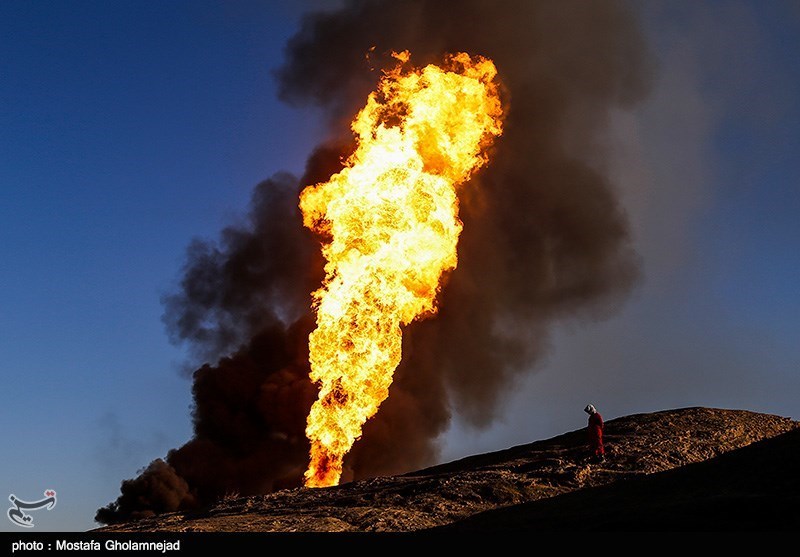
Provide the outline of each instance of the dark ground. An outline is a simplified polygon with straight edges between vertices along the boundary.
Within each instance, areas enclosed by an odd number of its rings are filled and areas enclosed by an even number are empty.
[[[798,529],[800,522],[800,423],[787,418],[738,410],[688,408],[622,417],[606,422],[607,460],[601,464],[588,461],[585,429],[501,451],[474,456],[400,476],[380,477],[322,489],[298,488],[255,497],[229,498],[202,512],[167,514],[98,529],[103,532],[196,531],[308,532],[357,531],[416,531],[433,528],[438,532],[486,532],[540,530],[643,530]]]
[[[628,479],[600,487],[580,490],[555,497],[483,512],[441,528],[448,532],[494,532],[570,530],[591,531],[800,531],[800,428],[705,461],[651,475]]]

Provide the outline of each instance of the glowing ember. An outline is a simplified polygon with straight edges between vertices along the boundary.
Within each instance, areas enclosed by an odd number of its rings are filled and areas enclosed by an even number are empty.
[[[319,487],[339,484],[343,458],[361,435],[363,425],[387,397],[395,370],[401,359],[402,325],[436,312],[436,298],[442,273],[457,267],[456,245],[463,225],[458,217],[457,188],[487,161],[486,148],[502,131],[502,111],[493,61],[461,53],[448,57],[442,67],[431,64],[421,69],[409,68],[409,52],[396,53],[397,67],[386,73],[351,126],[357,138],[357,147],[342,170],[323,183],[305,188],[299,201],[306,226],[323,235],[326,277],[323,286],[313,294],[318,326],[309,337],[311,377],[321,389],[308,417],[306,433],[311,443],[311,460],[305,475],[306,486]]]

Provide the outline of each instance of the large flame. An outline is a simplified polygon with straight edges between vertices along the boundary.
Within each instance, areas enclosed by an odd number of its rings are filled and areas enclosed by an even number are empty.
[[[318,326],[309,336],[311,379],[319,385],[319,396],[308,416],[306,433],[311,443],[311,460],[305,475],[306,486],[319,487],[337,485],[341,476],[343,458],[361,434],[364,422],[376,413],[388,394],[395,370],[401,359],[402,325],[436,312],[436,300],[442,274],[457,267],[456,245],[463,225],[458,217],[457,187],[487,162],[486,148],[501,131],[502,109],[493,61],[464,53],[448,56],[443,66],[430,65],[418,70],[410,67],[408,51],[394,54],[399,63],[386,73],[352,124],[358,145],[342,171],[332,176],[328,182],[306,187],[299,198],[305,225],[323,236],[326,277],[322,287],[313,294]]]

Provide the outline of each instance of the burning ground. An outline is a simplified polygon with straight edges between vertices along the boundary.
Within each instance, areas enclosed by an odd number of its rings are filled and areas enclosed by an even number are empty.
[[[615,307],[637,279],[636,256],[630,248],[627,221],[605,171],[602,137],[610,110],[633,105],[646,94],[652,68],[634,14],[624,2],[549,4],[515,0],[496,5],[478,0],[461,2],[458,10],[437,1],[410,0],[402,2],[349,2],[339,11],[309,15],[286,49],[286,62],[276,73],[282,99],[295,104],[314,103],[326,109],[331,132],[310,157],[303,177],[280,173],[258,185],[246,220],[223,230],[220,242],[196,241],[190,247],[179,290],[165,297],[165,322],[173,341],[187,345],[199,363],[192,374],[194,438],[144,469],[138,477],[123,482],[119,498],[97,512],[98,522],[113,523],[179,510],[201,509],[230,493],[255,496],[302,483],[312,446],[306,437],[307,417],[320,388],[310,380],[309,336],[320,323],[312,308],[311,294],[332,281],[319,247],[332,241],[324,226],[319,237],[304,229],[299,204],[302,189],[339,177],[359,147],[349,125],[378,83],[398,63],[393,53],[408,52],[419,69],[461,52],[490,59],[496,65],[504,109],[503,134],[487,151],[488,165],[473,175],[467,172],[457,198],[458,264],[443,265],[441,286],[435,286],[437,316],[408,324],[403,332],[401,358],[384,401],[341,464],[343,481],[404,472],[437,462],[436,438],[446,430],[454,411],[476,426],[488,425],[499,412],[503,398],[516,376],[534,369],[547,344],[549,325],[560,317],[597,316]],[[390,128],[396,114],[385,119]]]
[[[475,456],[401,476],[375,478],[324,489],[298,488],[261,496],[229,498],[203,511],[171,514],[100,529],[106,531],[411,531],[449,525],[448,531],[491,531],[537,529],[708,529],[745,527],[785,528],[798,525],[800,511],[796,503],[797,476],[795,472],[800,460],[800,424],[787,418],[744,411],[692,408],[621,417],[607,422],[606,433],[610,454],[603,464],[588,463],[585,429],[502,451]]]

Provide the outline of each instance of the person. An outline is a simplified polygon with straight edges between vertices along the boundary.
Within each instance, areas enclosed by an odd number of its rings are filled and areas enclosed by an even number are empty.
[[[588,420],[588,432],[590,448],[594,457],[598,461],[603,461],[605,458],[605,451],[603,441],[604,423],[601,415],[592,404],[588,404],[583,410],[589,415]]]

